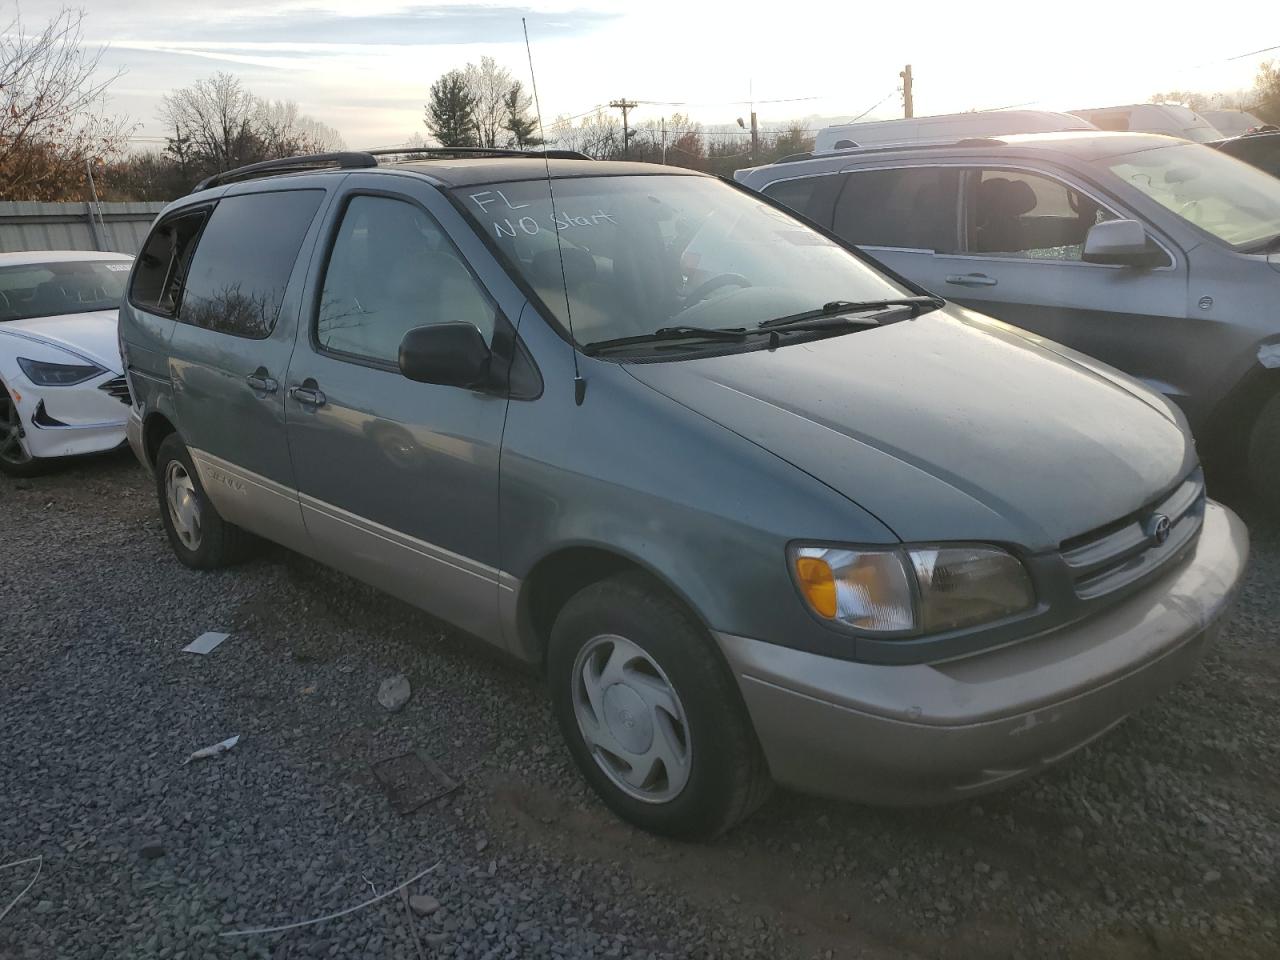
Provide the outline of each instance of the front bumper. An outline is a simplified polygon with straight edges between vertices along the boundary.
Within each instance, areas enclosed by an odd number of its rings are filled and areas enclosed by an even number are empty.
[[[996,650],[936,664],[893,666],[847,662],[724,633],[715,635],[740,688],[775,781],[794,789],[866,802],[901,805],[946,802],[994,789],[1038,772],[1100,736],[1190,673],[1229,611],[1244,570],[1249,546],[1246,527],[1229,509],[1209,501],[1197,546],[1178,566],[1114,608],[1088,620]]]
[[[10,384],[10,393],[21,397],[17,404],[24,431],[24,444],[32,457],[51,458],[94,453],[118,448],[125,440],[125,425],[130,407],[104,388],[119,377],[107,374],[82,384],[63,387],[38,386],[20,378]]]

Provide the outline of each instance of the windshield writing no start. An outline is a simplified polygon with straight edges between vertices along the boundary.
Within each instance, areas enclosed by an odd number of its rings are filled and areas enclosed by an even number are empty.
[[[512,202],[502,190],[487,190],[469,195],[469,199],[474,202],[489,221],[497,237],[515,237],[519,232],[534,237],[545,229],[559,231],[583,227],[595,227],[605,223],[617,225],[616,219],[600,207],[591,212],[559,210],[540,217],[531,212],[523,213],[532,204]]]

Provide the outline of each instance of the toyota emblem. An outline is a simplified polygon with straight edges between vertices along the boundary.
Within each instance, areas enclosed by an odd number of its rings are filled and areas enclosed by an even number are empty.
[[[1150,517],[1146,526],[1146,533],[1153,545],[1158,546],[1162,545],[1167,541],[1171,528],[1171,521],[1166,515],[1158,513]]]

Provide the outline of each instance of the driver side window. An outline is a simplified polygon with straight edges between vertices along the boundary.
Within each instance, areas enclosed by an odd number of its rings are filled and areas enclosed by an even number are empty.
[[[491,346],[497,308],[471,272],[461,254],[432,217],[418,205],[389,197],[357,195],[346,206],[327,264],[315,329],[317,342],[323,350],[393,365],[397,364],[400,342],[410,329],[427,325],[461,322],[473,323]]]
[[[1116,218],[1113,213],[1065,183],[1036,174],[1004,169],[985,169],[965,173],[965,231],[967,252],[1000,257],[1065,261],[1081,261],[1086,233],[1098,222]]]

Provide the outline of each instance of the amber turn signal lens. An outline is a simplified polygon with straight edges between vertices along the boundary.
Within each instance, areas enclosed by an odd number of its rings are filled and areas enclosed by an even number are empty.
[[[824,559],[808,556],[796,556],[795,561],[797,579],[811,607],[819,614],[832,620],[837,614],[837,596],[835,580],[830,566]]]

